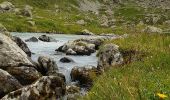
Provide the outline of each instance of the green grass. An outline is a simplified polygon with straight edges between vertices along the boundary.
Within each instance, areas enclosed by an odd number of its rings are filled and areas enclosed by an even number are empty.
[[[41,32],[58,33],[75,34],[82,31],[82,30],[87,29],[97,34],[102,33],[111,33],[113,32],[111,28],[105,28],[101,27],[97,19],[97,16],[91,13],[87,12],[83,12],[70,6],[73,5],[74,5],[78,7],[78,3],[77,0],[47,0],[22,0],[8,0],[11,2],[16,6],[14,7],[20,8],[22,9],[25,5],[29,5],[33,7],[33,19],[30,19],[26,17],[21,17],[12,13],[1,13],[0,19],[0,23],[2,23],[9,31],[18,32]],[[76,24],[77,21],[82,19],[84,20],[88,23],[85,25],[80,25]],[[35,21],[35,26],[32,26],[27,22],[31,20],[31,21]],[[58,5],[59,11],[60,12],[56,12],[55,5]],[[86,16],[87,16],[93,20],[91,20],[86,18]],[[4,0],[0,0],[0,2],[6,1]]]
[[[169,86],[170,80],[170,36],[166,35],[158,35],[138,34],[134,34],[128,38],[125,39],[121,39],[113,41],[109,41],[109,43],[114,43],[120,46],[121,51],[125,51],[132,50],[142,52],[146,54],[146,57],[139,61],[137,61],[127,64],[123,66],[115,67],[113,67],[104,73],[99,77],[97,78],[95,83],[89,94],[82,99],[89,100],[157,100],[159,99],[157,95],[157,93],[162,93],[168,96],[169,97],[165,99],[170,100],[170,84]]]

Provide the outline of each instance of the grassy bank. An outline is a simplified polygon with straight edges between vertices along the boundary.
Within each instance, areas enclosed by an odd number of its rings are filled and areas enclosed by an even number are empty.
[[[104,73],[98,78],[97,78],[95,83],[93,87],[86,97],[82,99],[89,100],[159,100],[159,98],[158,93],[163,94],[167,96],[164,100],[169,100],[170,98],[170,84],[169,86],[170,80],[170,36],[166,35],[158,35],[138,34],[134,34],[128,38],[113,41],[109,41],[110,44],[110,42],[116,44],[120,46],[121,51],[129,51],[129,50],[141,52],[145,53],[145,58],[139,60],[125,65],[124,66],[114,67],[110,69]]]
[[[16,32],[41,32],[56,33],[75,34],[82,31],[82,30],[87,29],[97,34],[100,33],[111,33],[112,31],[112,29],[111,28],[101,27],[98,20],[96,15],[92,13],[88,12],[84,12],[78,9],[78,1],[76,0],[47,0],[49,1],[44,0],[38,1],[40,0],[9,0],[16,8],[23,9],[25,5],[29,5],[34,8],[33,9],[32,11],[33,17],[31,18],[27,17],[14,14],[15,13],[9,12],[1,13],[0,19],[0,23],[2,23],[9,31]],[[80,20],[83,20],[87,23],[83,25],[82,25],[75,23]],[[35,22],[35,25],[31,25],[28,21],[32,21]],[[4,1],[7,1],[5,0],[0,0],[0,3]],[[71,7],[74,6],[76,7]]]

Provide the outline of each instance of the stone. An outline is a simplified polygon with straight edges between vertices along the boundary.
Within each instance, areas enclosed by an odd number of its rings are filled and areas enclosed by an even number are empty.
[[[147,26],[143,31],[146,33],[159,33],[159,34],[163,33],[163,30],[159,28],[152,26]]]
[[[25,42],[38,42],[38,39],[36,37],[32,37],[30,38],[25,40]]]
[[[41,72],[42,75],[47,75],[48,76],[49,75],[56,74],[58,70],[58,67],[55,61],[52,59],[48,57],[42,56],[41,56],[38,58],[39,66],[37,69],[40,73]]]
[[[76,23],[79,25],[85,25],[87,23],[83,20],[78,20]]]
[[[75,62],[74,61],[74,60],[68,57],[64,57],[60,59],[60,62],[65,63]]]
[[[105,40],[109,40],[110,37],[92,37],[90,38],[83,38],[75,40],[75,42],[76,42],[80,41],[85,42],[89,44],[94,44],[95,45],[95,49],[98,49],[100,45],[102,45]]]
[[[1,98],[8,93],[18,89],[22,87],[22,86],[18,81],[17,79],[12,76],[7,72],[1,69],[0,70],[0,98]]]
[[[5,69],[9,67],[14,67],[18,66],[16,67],[23,66],[34,66],[28,58],[28,57],[24,51],[13,41],[12,42],[11,38],[1,33],[0,34],[0,42],[1,40],[3,44],[0,45],[0,66],[1,64],[0,68],[3,69]]]
[[[15,7],[11,2],[5,1],[1,3],[0,6],[0,11],[5,12],[6,11],[10,11],[14,9]]]
[[[80,35],[93,35],[95,34],[86,29],[85,29],[81,31],[83,32],[80,33]]]
[[[66,55],[77,55],[77,53],[73,50],[70,48],[66,51]]]
[[[68,55],[92,55],[90,54],[95,52],[95,45],[88,43],[87,43],[83,41],[70,41],[66,43],[62,46],[58,48],[58,51],[63,52],[64,52]]]
[[[113,44],[107,44],[105,45],[99,50],[98,55],[98,64],[97,69],[101,71],[104,71],[110,67],[111,67],[122,64],[123,62],[123,57],[119,50],[119,47],[117,45]]]
[[[66,85],[66,90],[67,94],[73,94],[81,92],[80,91],[80,87],[73,85],[68,85],[67,87]]]
[[[61,99],[61,97],[65,95],[66,91],[66,87],[65,83],[60,77],[54,76],[43,76],[43,77],[38,80],[38,81],[33,84],[22,88],[8,94],[1,99],[2,100],[23,100],[21,99],[28,100],[54,100]]]
[[[27,5],[24,7],[25,8],[21,10],[21,15],[28,17],[31,17],[32,19],[33,13],[32,15],[32,10],[33,8],[31,6]]]
[[[19,67],[12,67],[7,69],[6,71],[16,78],[22,85],[27,85],[31,84],[37,80],[41,77],[41,73],[40,75],[39,73],[35,68],[31,67],[28,67],[23,66]]]
[[[38,39],[44,42],[56,42],[58,41],[53,38],[46,35],[41,35]]]
[[[85,87],[91,87],[93,85],[93,81],[94,79],[98,74],[98,70],[93,66],[85,66],[81,67],[74,67],[71,72],[71,76],[70,74],[72,81],[78,81],[80,85],[80,86]]]
[[[19,37],[13,36],[12,39],[24,52],[29,56],[27,57],[31,57],[31,53],[32,54],[26,43],[21,39]]]

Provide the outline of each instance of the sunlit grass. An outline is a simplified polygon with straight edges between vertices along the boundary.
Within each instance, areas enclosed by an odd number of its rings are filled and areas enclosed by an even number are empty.
[[[140,34],[129,36],[129,38],[121,39],[114,41],[109,41],[118,45],[119,45],[121,50],[124,51],[130,50],[134,50],[142,52],[146,52],[146,57],[139,61],[136,61],[126,65],[119,67],[114,67],[110,69],[104,73],[99,77],[95,83],[94,87],[91,90],[86,97],[82,99],[89,100],[159,100],[159,95],[158,97],[157,93],[161,93],[167,96],[167,97],[163,99],[167,99],[166,100],[170,99],[170,84],[169,86],[170,80],[170,48],[170,36],[164,35],[156,35]]]

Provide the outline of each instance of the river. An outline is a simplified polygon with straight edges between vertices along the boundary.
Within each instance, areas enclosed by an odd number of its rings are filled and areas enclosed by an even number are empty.
[[[47,56],[55,60],[57,65],[58,65],[59,71],[60,72],[64,74],[66,78],[66,82],[69,83],[71,82],[70,73],[73,67],[75,66],[82,67],[86,65],[90,65],[97,66],[97,60],[96,53],[91,54],[93,55],[87,56],[76,56],[66,55],[63,53],[57,53],[55,50],[59,47],[63,45],[65,43],[69,41],[70,41],[82,38],[87,38],[90,36],[77,35],[73,35],[55,34],[46,34],[47,35],[56,39],[59,42],[43,42],[39,40],[38,42],[26,42],[26,43],[30,49],[32,53],[35,53],[32,55],[32,59],[37,62],[38,57],[41,56]],[[45,34],[45,33],[17,33],[13,32],[12,35],[15,36],[19,37],[24,41],[29,38],[33,37],[33,36],[38,38],[40,36]],[[61,63],[59,60],[64,57],[68,57],[74,60],[76,62],[74,63]]]

